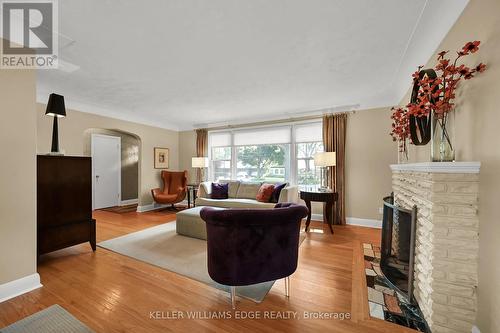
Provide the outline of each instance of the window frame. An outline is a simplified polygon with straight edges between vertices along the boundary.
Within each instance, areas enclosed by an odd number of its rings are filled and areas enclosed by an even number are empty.
[[[235,145],[234,135],[236,132],[249,131],[277,127],[289,127],[290,133],[290,142],[277,144],[275,145],[289,145],[289,154],[288,166],[289,174],[287,180],[286,173],[286,164],[285,167],[285,180],[293,185],[298,185],[298,170],[297,145],[300,144],[314,142],[321,142],[323,140],[296,141],[296,131],[297,127],[312,124],[316,124],[321,123],[321,120],[315,119],[310,120],[298,121],[297,122],[281,123],[257,126],[246,127],[237,129],[224,129],[209,131],[209,146],[209,174],[212,181],[214,178],[214,166],[212,158],[212,148],[229,147],[231,150],[231,158],[230,162],[231,168],[230,180],[237,179],[238,147],[251,146],[252,144],[242,145]],[[212,146],[210,140],[210,135],[213,133],[221,133],[221,132],[230,134],[230,146]],[[255,147],[263,144],[253,144]]]

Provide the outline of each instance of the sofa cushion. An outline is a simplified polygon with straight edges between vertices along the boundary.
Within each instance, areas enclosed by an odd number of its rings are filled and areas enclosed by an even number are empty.
[[[280,195],[282,190],[287,186],[287,183],[284,183],[280,184],[276,184],[274,187],[274,189],[270,199],[270,202],[277,203],[279,202]]]
[[[221,180],[218,182],[225,184],[227,183],[229,187],[228,188],[228,197],[231,198],[236,198],[240,183],[239,181],[227,180]]]
[[[228,184],[212,183],[211,186],[211,199],[227,199],[228,197]]]
[[[274,189],[274,185],[272,184],[262,184],[256,196],[256,200],[260,202],[270,202]]]
[[[261,184],[262,183],[247,183],[243,182],[241,183],[240,183],[236,197],[238,199],[251,199],[255,200],[257,194],[260,188]]]
[[[196,206],[206,206],[228,208],[274,208],[275,204],[273,203],[266,203],[260,202],[254,199],[236,199],[238,198],[231,199],[221,200],[206,198],[202,198],[198,197],[196,200]]]

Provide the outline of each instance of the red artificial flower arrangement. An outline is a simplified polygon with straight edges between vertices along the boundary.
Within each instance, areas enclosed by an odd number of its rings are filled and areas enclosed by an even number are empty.
[[[432,78],[427,75],[421,75],[421,70],[424,66],[419,66],[417,71],[412,75],[414,83],[418,85],[419,88],[415,102],[407,104],[405,108],[392,108],[392,130],[390,134],[394,141],[400,141],[399,149],[402,153],[406,151],[406,144],[400,144],[409,137],[409,120],[410,116],[421,117],[427,117],[432,113],[439,126],[441,126],[448,141],[446,126],[448,113],[454,110],[454,106],[455,92],[459,83],[463,79],[468,80],[474,77],[477,73],[485,72],[486,64],[480,63],[472,68],[468,67],[463,64],[458,65],[458,60],[479,50],[480,41],[476,41],[466,43],[461,50],[456,52],[457,54],[453,62],[445,57],[449,51],[442,51],[438,53],[438,63],[434,69],[436,77]]]
[[[392,128],[391,135],[394,141],[398,141],[399,147],[398,147],[400,152],[407,152],[407,144],[406,140],[410,134],[409,119],[409,115],[407,110],[400,107],[396,108],[394,107],[391,109],[392,113],[391,117],[392,121]]]

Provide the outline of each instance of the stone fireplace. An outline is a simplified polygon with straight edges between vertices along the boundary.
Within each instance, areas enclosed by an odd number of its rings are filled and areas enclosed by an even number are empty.
[[[480,162],[430,162],[426,163],[403,164],[391,165],[393,189],[395,204],[410,209],[413,205],[417,205],[417,216],[414,275],[414,295],[433,333],[448,332],[465,332],[470,333],[476,318],[477,302],[479,231],[478,208],[479,178]]]

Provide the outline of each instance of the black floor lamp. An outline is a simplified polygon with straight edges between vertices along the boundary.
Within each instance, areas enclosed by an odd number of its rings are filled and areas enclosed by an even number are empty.
[[[58,129],[58,117],[65,117],[66,115],[65,105],[63,96],[53,93],[49,97],[45,115],[54,116],[53,124],[52,143],[51,150],[51,154],[57,155],[61,155],[59,150]]]

